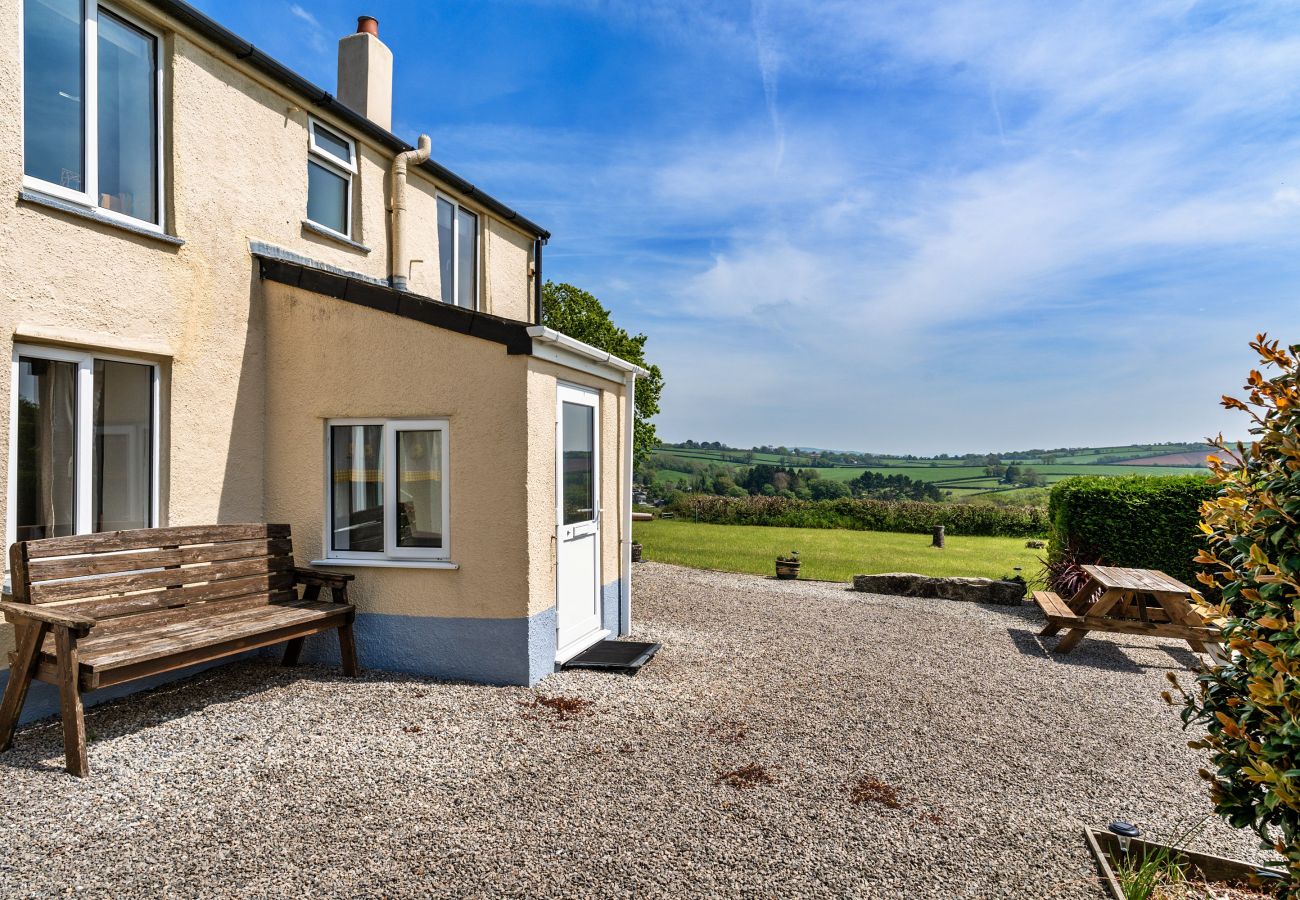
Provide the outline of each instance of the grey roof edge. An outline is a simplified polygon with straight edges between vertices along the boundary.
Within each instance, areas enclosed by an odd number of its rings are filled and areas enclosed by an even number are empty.
[[[143,0],[148,4],[185,25],[229,52],[236,58],[301,96],[316,107],[326,109],[354,129],[397,153],[415,149],[396,135],[340,102],[330,94],[287,67],[182,0]],[[420,167],[459,193],[478,202],[502,219],[545,241],[551,237],[550,232],[431,159]]]
[[[324,263],[264,242],[251,240],[248,251],[258,261],[260,278],[469,336],[502,344],[510,355],[532,355],[533,341],[529,323],[487,313],[465,309],[425,296],[393,288],[385,281]]]

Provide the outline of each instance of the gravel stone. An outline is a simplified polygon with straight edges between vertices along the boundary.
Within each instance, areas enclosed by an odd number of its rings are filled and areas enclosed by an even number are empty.
[[[1196,660],[1185,644],[1132,637],[1090,636],[1069,657],[1055,658],[1035,610],[854,593],[844,585],[789,582],[646,563],[635,569],[635,637],[665,645],[637,678],[581,671],[559,673],[533,689],[457,684],[373,671],[354,681],[325,668],[281,669],[271,661],[245,662],[87,711],[92,775],[83,781],[64,775],[57,721],[22,728],[13,749],[2,756],[0,896],[174,897],[627,897],[680,896],[1101,898],[1079,827],[1125,817],[1156,838],[1172,836],[1211,812],[1197,768],[1205,763],[1160,695],[1167,670],[1186,676]],[[1257,859],[1254,839],[1212,820],[1196,846],[1238,858]]]

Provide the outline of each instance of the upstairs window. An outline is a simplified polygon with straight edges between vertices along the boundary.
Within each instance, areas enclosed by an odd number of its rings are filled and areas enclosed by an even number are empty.
[[[79,0],[24,0],[23,74],[24,182],[28,188],[103,211],[107,215],[162,229],[160,36],[154,31],[105,6]]]
[[[478,215],[443,197],[437,199],[437,227],[440,291],[442,301],[470,309],[477,309],[478,239]]]
[[[29,540],[92,532],[152,527],[157,524],[158,371],[155,365],[51,348],[18,346],[14,355],[13,371],[15,391],[10,451],[14,474],[10,490],[10,540]]]
[[[357,170],[356,143],[311,119],[309,123],[308,188],[307,217],[310,221],[347,239],[351,239],[352,203],[352,179]]]

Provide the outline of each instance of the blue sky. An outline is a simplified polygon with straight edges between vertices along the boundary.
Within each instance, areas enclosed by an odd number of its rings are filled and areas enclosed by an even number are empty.
[[[1246,342],[1259,330],[1300,342],[1300,7],[1293,3],[1063,2],[796,0],[702,3],[691,0],[487,0],[431,3],[199,0],[201,9],[327,89],[335,87],[335,45],[362,13],[374,15],[396,59],[394,130],[409,140],[430,132],[435,158],[552,230],[545,275],[589,289],[611,307],[620,325],[650,334],[649,355],[666,371],[662,437],[924,453],[1194,439],[1222,430],[1239,435],[1241,420],[1218,409],[1218,395],[1238,389],[1253,361]]]

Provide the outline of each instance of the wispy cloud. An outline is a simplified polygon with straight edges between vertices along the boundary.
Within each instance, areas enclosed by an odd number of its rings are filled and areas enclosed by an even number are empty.
[[[785,147],[785,133],[777,103],[779,82],[780,56],[775,35],[770,30],[768,18],[768,0],[752,0],[752,20],[756,53],[766,109],[771,123],[775,144],[774,170],[779,170],[784,159]]]
[[[289,5],[289,13],[306,26],[305,30],[312,49],[317,53],[324,53],[328,48],[326,29],[312,13],[297,3]]]

